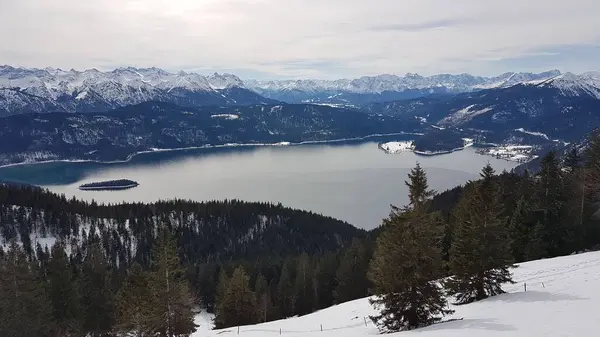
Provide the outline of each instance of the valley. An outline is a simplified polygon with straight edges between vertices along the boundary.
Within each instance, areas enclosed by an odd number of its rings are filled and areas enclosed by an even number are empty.
[[[0,1],[0,278],[0,337],[413,337],[595,337],[600,297],[600,41],[600,1],[411,1],[384,0],[322,1],[230,0]]]
[[[0,85],[4,87],[0,105],[4,110],[0,132],[0,165],[60,160],[113,162],[126,160],[137,153],[164,150],[221,146],[302,143],[361,138],[381,134],[412,134],[416,152],[428,155],[446,153],[463,147],[463,139],[472,139],[474,145],[479,147],[494,144],[495,149],[484,149],[479,152],[522,162],[526,162],[553,149],[560,150],[583,139],[584,135],[600,125],[600,94],[598,73],[570,74],[553,71],[537,74],[506,74],[490,78],[470,77],[466,75],[439,75],[428,77],[409,75],[403,77],[383,75],[349,81],[259,82],[242,80],[231,74],[216,74],[206,77],[192,73],[171,73],[155,68],[120,68],[108,73],[92,70],[67,72],[57,69],[28,69],[3,66],[0,72]],[[372,95],[379,93],[404,93],[411,90],[427,90],[435,87],[448,91],[439,95],[435,91],[401,98],[383,95],[359,105],[319,101],[316,97],[333,90]],[[286,99],[273,94],[283,90],[302,91],[316,98],[305,100]],[[227,102],[200,98],[199,94],[220,96]],[[65,103],[65,95],[76,98],[77,104]],[[166,90],[170,96],[177,94],[178,99],[164,97],[161,90]],[[259,98],[267,92],[280,99]],[[83,102],[93,98],[104,102]],[[344,96],[339,93],[329,96],[338,98]],[[527,152],[518,146],[529,146]]]
[[[419,161],[432,176],[431,181],[432,187],[441,192],[476,177],[480,169],[489,161],[499,171],[512,170],[516,163],[477,154],[473,148],[443,156],[419,156],[409,152],[389,156],[377,148],[379,143],[399,139],[410,139],[414,135],[377,136],[362,140],[348,140],[342,142],[279,146],[237,146],[151,152],[135,156],[126,162],[105,163],[91,162],[54,162],[0,167],[0,181],[13,181],[41,186],[57,193],[83,200],[107,203],[130,202],[155,202],[159,200],[179,198],[200,201],[231,199],[281,203],[287,206],[311,211],[344,220],[360,228],[371,229],[381,225],[381,219],[389,213],[389,203],[404,205],[407,201],[403,176]],[[103,181],[119,179],[127,176],[141,184],[135,188],[124,191],[92,192],[79,190],[79,185],[92,181]],[[360,197],[365,191],[371,196],[367,201]]]

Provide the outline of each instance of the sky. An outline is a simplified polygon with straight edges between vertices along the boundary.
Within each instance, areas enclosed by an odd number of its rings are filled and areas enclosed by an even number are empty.
[[[485,76],[495,75],[509,71],[540,71],[556,69],[578,73],[600,69],[600,0],[277,0],[0,0],[0,63],[15,66],[110,70],[122,66],[149,67],[154,66],[173,71],[182,70],[204,73],[229,72],[244,78],[270,79],[313,78],[324,79],[347,78],[386,73],[403,74],[469,73]]]

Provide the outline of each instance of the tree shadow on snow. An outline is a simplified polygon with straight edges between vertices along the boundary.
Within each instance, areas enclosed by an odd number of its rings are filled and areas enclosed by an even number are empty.
[[[566,301],[581,300],[585,300],[586,298],[576,296],[568,294],[554,293],[545,292],[537,291],[528,291],[526,292],[512,293],[508,293],[495,296],[484,300],[486,302],[494,302],[492,301],[501,302],[549,302]]]
[[[496,323],[494,319],[471,319],[465,318],[465,319],[442,322],[426,327],[422,329],[414,330],[417,331],[423,331],[423,332],[435,330],[452,330],[475,329],[482,330],[505,331],[515,331],[517,330],[514,326],[500,323]]]

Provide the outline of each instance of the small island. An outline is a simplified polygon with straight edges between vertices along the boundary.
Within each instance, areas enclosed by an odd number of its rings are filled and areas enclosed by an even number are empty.
[[[123,190],[133,188],[138,186],[139,184],[135,181],[127,179],[119,179],[115,180],[96,182],[88,183],[80,185],[78,189],[83,190],[98,191],[105,190]]]

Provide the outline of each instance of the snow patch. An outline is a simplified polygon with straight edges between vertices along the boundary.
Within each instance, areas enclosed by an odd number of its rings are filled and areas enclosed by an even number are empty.
[[[440,120],[439,124],[453,124],[451,125],[461,124],[467,122],[471,120],[475,117],[479,115],[484,114],[492,110],[494,107],[488,107],[481,109],[476,109],[474,104],[459,110]]]
[[[514,130],[516,131],[527,134],[535,136],[541,137],[547,140],[550,140],[548,136],[545,134],[540,132],[528,131],[523,128],[519,128]]]
[[[404,152],[408,152],[412,151],[416,148],[415,147],[412,140],[408,141],[398,141],[383,143],[379,144],[379,148],[383,150],[385,152],[391,154],[399,153]]]
[[[88,92],[87,91],[83,91],[81,92],[77,95],[75,99],[78,100],[82,100],[86,98],[88,94]]]
[[[239,119],[239,115],[233,114],[214,114],[216,115],[211,115],[211,118],[221,118],[229,120],[232,120]]]
[[[486,148],[478,149],[476,153],[493,156],[499,159],[523,163],[537,158],[537,156],[533,154],[534,147],[529,145],[506,145],[502,146],[495,146],[490,148]]]

